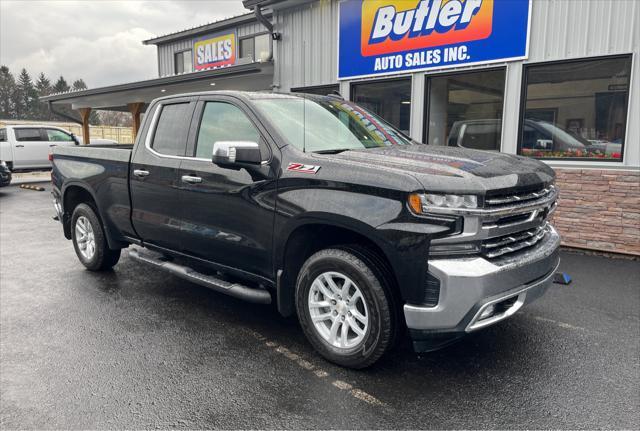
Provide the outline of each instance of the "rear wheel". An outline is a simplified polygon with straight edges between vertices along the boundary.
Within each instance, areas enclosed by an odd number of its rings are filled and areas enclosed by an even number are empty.
[[[118,262],[121,253],[121,249],[111,250],[108,246],[100,220],[92,207],[86,204],[79,204],[74,211],[72,217],[71,233],[75,251],[82,264],[88,269],[94,271],[99,271],[112,268]]]
[[[310,257],[302,267],[298,276],[296,291],[296,305],[299,319],[305,334],[316,350],[329,361],[349,368],[364,368],[376,362],[388,349],[393,343],[396,323],[385,278],[371,265],[371,261],[355,249],[346,248],[321,250]]]

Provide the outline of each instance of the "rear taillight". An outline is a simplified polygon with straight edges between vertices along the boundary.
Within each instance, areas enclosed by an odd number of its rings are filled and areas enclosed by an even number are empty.
[[[49,153],[48,158],[49,161],[52,162],[54,158],[54,157],[53,153]]]

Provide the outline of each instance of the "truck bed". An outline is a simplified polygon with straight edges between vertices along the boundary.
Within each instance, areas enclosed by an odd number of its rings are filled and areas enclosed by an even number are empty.
[[[63,192],[69,187],[81,189],[92,194],[95,204],[106,227],[111,233],[110,238],[124,241],[124,235],[136,237],[130,219],[131,212],[129,187],[128,183],[129,167],[133,145],[116,146],[82,146],[54,147],[52,151],[53,157],[52,180],[58,189]]]

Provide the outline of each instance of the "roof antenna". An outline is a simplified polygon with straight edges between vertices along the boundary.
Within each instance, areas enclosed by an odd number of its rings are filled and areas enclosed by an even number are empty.
[[[306,96],[303,92],[302,96],[303,98],[303,153],[306,153]],[[303,65],[302,69],[303,75],[303,83],[306,84],[306,59],[303,58]],[[303,40],[303,53],[306,53],[306,41]]]

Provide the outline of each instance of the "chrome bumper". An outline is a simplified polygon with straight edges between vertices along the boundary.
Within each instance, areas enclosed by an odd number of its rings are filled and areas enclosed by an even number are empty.
[[[429,262],[429,272],[440,280],[440,293],[438,305],[434,307],[424,307],[407,304],[403,306],[407,325],[410,329],[437,333],[442,332],[470,332],[498,322],[514,314],[518,309],[542,296],[553,281],[553,277],[559,265],[559,253],[560,237],[552,226],[546,236],[533,248],[512,257],[489,261],[481,257],[450,259],[434,259]],[[488,307],[493,307],[497,313],[482,316],[484,311],[490,311]]]

